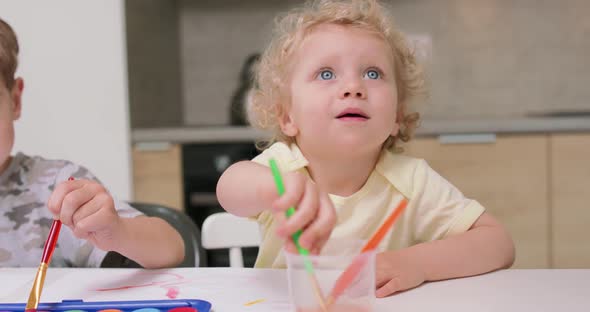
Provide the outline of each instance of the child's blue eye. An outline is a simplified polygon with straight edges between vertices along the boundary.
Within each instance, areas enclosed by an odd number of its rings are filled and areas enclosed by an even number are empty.
[[[376,70],[368,70],[365,74],[365,78],[372,79],[379,79],[381,77],[380,73]]]
[[[324,80],[330,80],[334,78],[334,73],[330,70],[323,70],[319,73],[318,77],[319,79]]]

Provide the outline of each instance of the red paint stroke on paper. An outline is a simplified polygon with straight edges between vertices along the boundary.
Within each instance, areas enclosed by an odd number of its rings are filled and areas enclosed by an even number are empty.
[[[155,282],[151,282],[153,283],[138,285],[132,285],[116,287],[110,288],[96,289],[96,291],[102,291],[100,292],[107,291],[113,291],[131,289],[136,288],[140,288],[144,287],[157,285],[157,283]]]
[[[96,291],[104,292],[105,291],[114,291],[130,289],[136,288],[140,288],[152,286],[159,286],[167,284],[169,285],[173,285],[177,283],[183,283],[184,277],[178,274],[170,273],[155,273],[150,275],[165,275],[172,276],[173,279],[151,282],[143,284],[133,285],[125,285],[114,287],[96,289]]]

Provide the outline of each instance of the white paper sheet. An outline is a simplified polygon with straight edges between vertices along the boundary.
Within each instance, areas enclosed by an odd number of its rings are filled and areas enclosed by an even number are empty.
[[[167,270],[111,269],[57,269],[49,268],[42,294],[42,302],[59,302],[66,299],[81,299],[88,301],[177,299],[201,299],[214,303],[213,310],[221,312],[226,311],[289,311],[290,307],[287,288],[286,273],[281,270],[262,270],[215,268],[204,269],[182,268]],[[26,302],[36,270],[32,269],[0,269],[0,302],[7,303]]]

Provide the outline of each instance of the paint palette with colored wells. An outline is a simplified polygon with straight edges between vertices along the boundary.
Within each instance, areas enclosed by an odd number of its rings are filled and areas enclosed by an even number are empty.
[[[47,311],[48,312],[210,312],[211,307],[211,303],[202,300],[190,299],[177,299],[175,300],[156,300],[134,301],[113,301],[91,302],[85,302],[81,300],[65,300],[55,303],[40,303],[36,311],[41,312]],[[0,312],[21,312],[25,310],[25,303],[14,304],[10,303],[8,304],[0,304]]]

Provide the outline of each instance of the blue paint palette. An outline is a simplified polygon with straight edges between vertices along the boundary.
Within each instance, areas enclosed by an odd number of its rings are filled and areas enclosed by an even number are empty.
[[[113,301],[91,302],[85,302],[81,300],[63,300],[62,302],[50,303],[40,303],[36,312],[42,312],[46,311],[51,312],[210,312],[211,307],[211,303],[203,300],[191,299],[175,299],[173,300],[156,300],[134,301]],[[0,312],[21,312],[25,310],[25,303],[14,304],[10,303],[8,304],[0,304]]]

